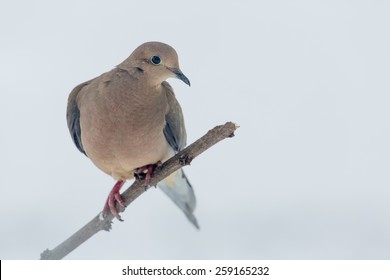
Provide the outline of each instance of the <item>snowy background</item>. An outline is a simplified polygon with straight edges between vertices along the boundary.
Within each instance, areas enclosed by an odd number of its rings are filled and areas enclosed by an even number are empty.
[[[241,124],[235,138],[225,140],[195,160],[185,170],[195,189],[198,202],[196,213],[201,229],[197,231],[174,204],[159,190],[152,189],[135,201],[122,215],[124,223],[115,222],[111,233],[101,232],[69,255],[67,259],[390,259],[390,1],[303,1],[90,1],[15,1],[0,2],[0,92],[1,96],[0,179],[0,259],[37,259],[44,249],[53,248],[81,227],[100,211],[114,181],[99,170],[74,147],[68,132],[65,117],[67,98],[74,86],[109,70],[123,60],[142,42],[156,40],[171,44],[179,54],[181,68],[191,81],[191,88],[176,80],[170,80],[183,107],[190,144],[215,125],[231,121]]]

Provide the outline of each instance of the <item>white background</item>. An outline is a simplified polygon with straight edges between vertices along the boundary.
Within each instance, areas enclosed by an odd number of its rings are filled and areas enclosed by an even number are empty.
[[[390,259],[390,35],[389,1],[179,1],[15,1],[0,3],[0,129],[0,259],[37,259],[44,249],[53,248],[81,227],[100,211],[114,181],[99,170],[75,148],[70,138],[65,119],[67,96],[74,86],[109,70],[123,60],[142,42],[156,40],[171,44],[179,54],[181,68],[191,81],[191,88],[176,80],[170,80],[185,113],[189,144],[216,125],[233,120],[241,125],[234,138],[226,140],[199,157],[185,170],[195,189],[198,202],[196,213],[201,229],[197,231],[174,204],[159,190],[152,189],[138,199],[123,213],[124,223],[115,222],[111,233],[100,233],[69,255],[70,259]]]

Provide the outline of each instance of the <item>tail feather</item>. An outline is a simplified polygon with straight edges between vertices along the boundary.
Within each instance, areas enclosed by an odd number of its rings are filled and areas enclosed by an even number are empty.
[[[199,226],[197,220],[193,213],[196,205],[196,201],[194,192],[192,187],[182,169],[178,170],[159,183],[158,182],[158,186],[167,196],[171,198],[176,205],[181,209],[192,224],[199,230]]]

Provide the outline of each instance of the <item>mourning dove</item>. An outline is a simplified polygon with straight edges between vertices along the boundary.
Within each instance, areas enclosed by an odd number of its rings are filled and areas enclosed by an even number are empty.
[[[178,78],[190,86],[190,82],[180,69],[176,51],[168,45],[160,42],[147,42],[136,48],[129,57],[113,69],[93,79],[76,86],[69,96],[67,110],[67,121],[69,130],[74,143],[79,151],[83,153],[100,169],[117,180],[108,197],[102,214],[112,213],[117,219],[122,220],[115,207],[115,202],[124,205],[119,191],[127,179],[132,179],[136,173],[146,173],[146,185],[150,184],[150,178],[155,166],[167,160],[186,145],[186,133],[182,110],[176,98],[172,88],[165,80],[169,78]],[[198,223],[193,213],[195,206],[195,198],[193,189],[181,168],[162,181],[158,185],[183,211],[189,220],[198,228]]]

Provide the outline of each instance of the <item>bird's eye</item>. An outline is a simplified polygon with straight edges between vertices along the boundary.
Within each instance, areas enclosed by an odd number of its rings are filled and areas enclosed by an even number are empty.
[[[150,61],[153,63],[151,64],[158,65],[162,63],[162,61],[160,57],[155,55],[156,56],[152,56],[150,59]]]

